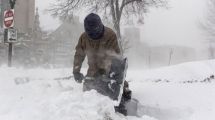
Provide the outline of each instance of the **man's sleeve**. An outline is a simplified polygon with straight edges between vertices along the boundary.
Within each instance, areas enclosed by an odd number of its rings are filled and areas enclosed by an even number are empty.
[[[82,35],[79,39],[78,43],[76,47],[76,50],[74,58],[73,70],[73,74],[74,73],[80,72],[81,67],[86,55],[85,53],[85,49],[84,42],[82,38]]]
[[[122,53],[120,52],[122,52],[120,48],[119,42],[115,33],[112,37],[113,41],[113,47],[114,51],[118,57],[122,57]]]

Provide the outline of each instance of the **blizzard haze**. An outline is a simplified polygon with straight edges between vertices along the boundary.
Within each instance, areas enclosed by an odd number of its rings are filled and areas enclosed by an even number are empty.
[[[79,18],[75,17],[74,21],[65,20],[63,24],[56,18],[51,17],[45,10],[54,0],[35,0],[40,13],[40,27],[37,23],[32,35],[32,40],[30,34],[25,34],[19,38],[17,43],[13,43],[12,68],[5,65],[8,61],[7,56],[8,45],[4,44],[0,44],[0,58],[7,58],[0,60],[0,120],[215,120],[215,51],[215,47],[209,50],[205,32],[198,26],[206,17],[206,0],[170,0],[169,9],[161,9],[151,8],[149,13],[145,17],[145,25],[126,25],[122,24],[123,38],[127,39],[133,45],[125,55],[128,59],[128,67],[127,72],[117,67],[117,72],[121,71],[127,78],[122,78],[129,82],[129,88],[132,92],[131,101],[136,101],[136,105],[126,108],[138,110],[136,116],[125,116],[114,111],[117,102],[106,96],[101,94],[94,90],[83,92],[83,85],[86,79],[79,83],[75,80],[76,76],[72,72],[76,44],[80,35],[83,31],[83,19],[88,12],[79,13]],[[107,91],[112,93],[117,91],[115,86],[123,86],[123,82],[120,83],[116,72],[109,70],[110,74],[98,76],[99,83],[96,81],[95,87],[105,86]],[[83,64],[80,72],[86,75],[87,71],[87,65]],[[213,60],[209,60],[208,54],[214,53]]]
[[[151,45],[155,45],[172,44],[190,46],[194,47],[202,45],[202,41],[204,42],[203,32],[200,29],[198,25],[203,19],[205,12],[206,0],[170,0],[169,4],[169,8],[168,10],[164,9],[160,9],[152,8],[149,13],[145,16],[145,24],[141,27],[142,29],[141,37],[142,41],[145,41]],[[56,0],[36,0],[36,5],[39,9],[41,23],[41,27],[45,30],[52,30],[56,29],[59,25],[60,23],[58,19],[56,18],[51,17],[49,13],[45,12],[45,10],[49,5],[51,3],[55,1]],[[81,13],[84,15],[80,16],[80,21],[83,22],[83,18],[85,17],[86,13]]]
[[[125,37],[134,36],[129,41],[132,47],[129,51],[127,56],[130,62],[129,65],[132,66],[138,66],[136,63],[140,63],[144,65],[140,68],[151,68],[158,67],[186,62],[191,61],[203,60],[208,59],[209,54],[208,47],[209,46],[205,32],[200,26],[201,23],[205,21],[207,10],[207,0],[169,0],[169,4],[168,9],[162,8],[151,8],[149,13],[146,14],[144,20],[144,25],[127,25],[122,21],[121,27],[122,34],[125,35],[124,28],[129,27],[136,27],[140,28],[140,38],[136,37],[138,35],[131,28],[129,32],[131,35]],[[44,1],[40,0],[36,0],[36,5],[39,9],[40,17],[40,24],[43,30],[48,31],[54,31],[62,23],[56,18],[51,17],[49,13],[45,12],[45,9],[49,7],[55,0],[48,0]],[[78,13],[80,22],[83,26],[83,20],[88,13],[89,12],[83,9],[83,12]],[[66,38],[63,36],[58,40],[65,39],[71,39],[71,37]],[[76,42],[79,38],[73,38]],[[59,34],[59,31],[55,32]]]
[[[143,32],[142,37],[144,41],[146,41],[152,45],[163,44],[169,44],[182,45],[194,47],[202,45],[202,42],[204,42],[204,34],[202,30],[200,29],[199,24],[204,20],[203,17],[205,17],[206,9],[206,1],[208,0],[170,0],[170,5],[168,10],[162,9],[151,9],[151,11],[145,18],[145,24],[142,29],[143,29]]]

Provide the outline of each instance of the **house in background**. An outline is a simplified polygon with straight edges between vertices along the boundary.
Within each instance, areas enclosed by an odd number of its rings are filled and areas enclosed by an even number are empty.
[[[126,50],[126,55],[128,58],[129,65],[130,67],[145,68],[145,69],[150,68],[154,68],[164,66],[172,65],[196,60],[197,58],[196,54],[197,54],[195,49],[190,47],[183,46],[169,45],[163,45],[151,46],[147,43],[142,40],[141,39],[141,33],[139,28],[134,26],[129,26],[125,28],[124,29],[124,36],[129,42],[129,48],[130,49]]]
[[[83,26],[84,25],[79,22],[79,17],[75,16],[74,17],[64,20],[60,26],[53,32],[49,35],[50,40],[51,38],[50,51],[50,59],[51,57],[50,63],[55,67],[72,67],[73,63],[74,56],[75,52],[75,47],[77,43],[82,32],[84,31]]]

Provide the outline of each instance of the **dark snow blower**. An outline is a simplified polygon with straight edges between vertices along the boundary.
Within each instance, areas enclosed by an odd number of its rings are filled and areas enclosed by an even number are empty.
[[[94,89],[98,92],[106,96],[107,96],[113,100],[116,101],[115,111],[124,114],[122,115],[127,115],[138,116],[137,112],[138,106],[138,102],[136,99],[132,99],[131,96],[132,92],[129,90],[129,86],[127,81],[125,81],[126,74],[128,65],[127,60],[127,58],[126,58],[122,60],[116,59],[115,58],[112,62],[110,73],[107,75],[105,74],[104,70],[100,70],[97,74],[93,80],[91,79],[93,78],[85,78],[85,81],[83,86],[83,90],[86,91]]]

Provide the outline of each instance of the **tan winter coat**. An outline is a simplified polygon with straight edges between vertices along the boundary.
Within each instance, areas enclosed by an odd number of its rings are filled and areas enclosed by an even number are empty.
[[[88,36],[85,31],[81,36],[80,35],[79,41],[76,47],[76,52],[74,58],[74,60],[73,73],[80,72],[81,67],[83,62],[85,58],[86,55],[88,59],[88,65],[89,67],[87,72],[87,76],[90,77],[94,77],[95,74],[100,70],[104,70],[106,74],[109,73],[111,62],[112,58],[115,57],[119,58],[121,57],[120,53],[120,49],[117,41],[117,37],[113,30],[107,27],[105,27],[105,31],[103,37],[98,40],[93,40],[90,38]]]

